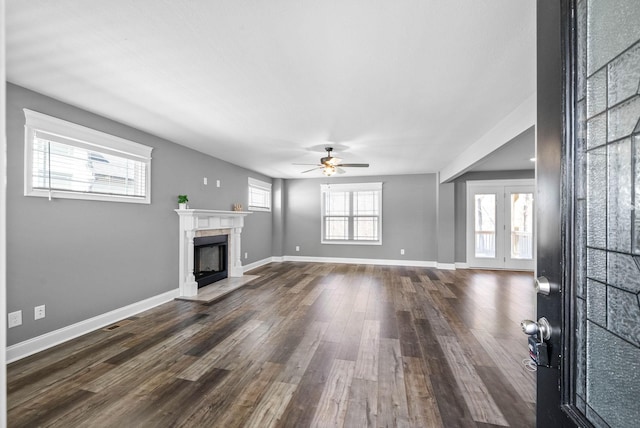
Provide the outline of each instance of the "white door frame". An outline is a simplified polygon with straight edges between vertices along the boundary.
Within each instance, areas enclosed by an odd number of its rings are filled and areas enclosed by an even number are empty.
[[[466,225],[467,265],[471,268],[505,269],[514,270],[535,270],[535,245],[533,251],[533,260],[519,260],[510,258],[510,254],[507,250],[510,246],[510,232],[506,229],[510,229],[510,205],[507,200],[507,192],[516,191],[526,193],[531,192],[535,197],[535,179],[516,179],[512,180],[471,180],[466,182],[467,196]],[[474,197],[478,193],[496,193],[496,254],[494,258],[479,258],[475,256]],[[535,236],[535,218],[533,224]]]

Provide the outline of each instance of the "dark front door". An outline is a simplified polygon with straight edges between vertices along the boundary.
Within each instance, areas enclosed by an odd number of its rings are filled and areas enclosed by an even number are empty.
[[[564,0],[560,2],[540,0],[537,5],[537,61],[538,85],[537,162],[538,276],[545,276],[553,286],[548,295],[538,294],[537,316],[548,318],[552,333],[548,341],[549,367],[539,367],[537,374],[537,427],[571,426],[635,427],[640,419],[640,214],[640,25],[640,3],[636,0]]]
[[[549,283],[566,286],[564,275],[565,258],[562,236],[566,232],[568,215],[566,206],[563,202],[563,163],[567,160],[563,153],[566,121],[563,115],[563,61],[565,57],[563,35],[564,17],[560,2],[542,0],[537,3],[537,107],[536,154],[537,262],[537,276],[547,278]],[[538,427],[571,426],[561,410],[561,369],[563,312],[563,299],[558,286],[547,295],[537,294],[537,317],[547,319],[552,327],[551,339],[546,340],[550,367],[539,366],[537,372],[537,388],[536,419]]]

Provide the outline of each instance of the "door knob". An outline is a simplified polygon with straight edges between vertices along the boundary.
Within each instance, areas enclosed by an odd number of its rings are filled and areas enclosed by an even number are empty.
[[[539,335],[542,340],[549,340],[551,337],[551,327],[549,321],[545,317],[541,317],[537,322],[530,320],[525,320],[521,321],[521,327],[523,332],[528,335],[532,336]]]

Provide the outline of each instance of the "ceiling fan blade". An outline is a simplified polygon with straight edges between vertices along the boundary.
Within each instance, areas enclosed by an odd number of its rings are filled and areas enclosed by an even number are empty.
[[[343,169],[339,167],[336,167],[336,172],[339,174],[343,174],[347,172]]]
[[[342,160],[341,158],[333,157],[332,157],[326,162],[334,166],[337,166]]]
[[[340,164],[334,166],[341,167],[369,167],[369,164],[365,163],[353,163],[349,164]]]
[[[317,166],[308,170],[303,171],[300,173],[305,173],[320,169],[325,168],[322,166]]]

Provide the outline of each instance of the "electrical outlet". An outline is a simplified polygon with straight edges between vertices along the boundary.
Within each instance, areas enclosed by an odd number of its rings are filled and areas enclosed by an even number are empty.
[[[403,249],[401,249],[400,252],[401,255],[404,255],[405,254],[405,250]]]
[[[12,312],[8,314],[8,328],[10,328],[18,326],[22,324],[22,311],[20,310],[18,311]]]
[[[245,252],[244,257],[246,259],[248,259],[248,252]]]
[[[208,185],[208,178],[206,177],[203,178],[203,183],[204,185]]]
[[[295,249],[296,252],[299,252],[300,250],[300,246],[296,246]]]
[[[45,318],[45,305],[39,305],[41,306],[36,306],[34,309],[34,320]]]
[[[221,187],[221,183],[220,180],[216,180],[216,187],[220,188]]]

